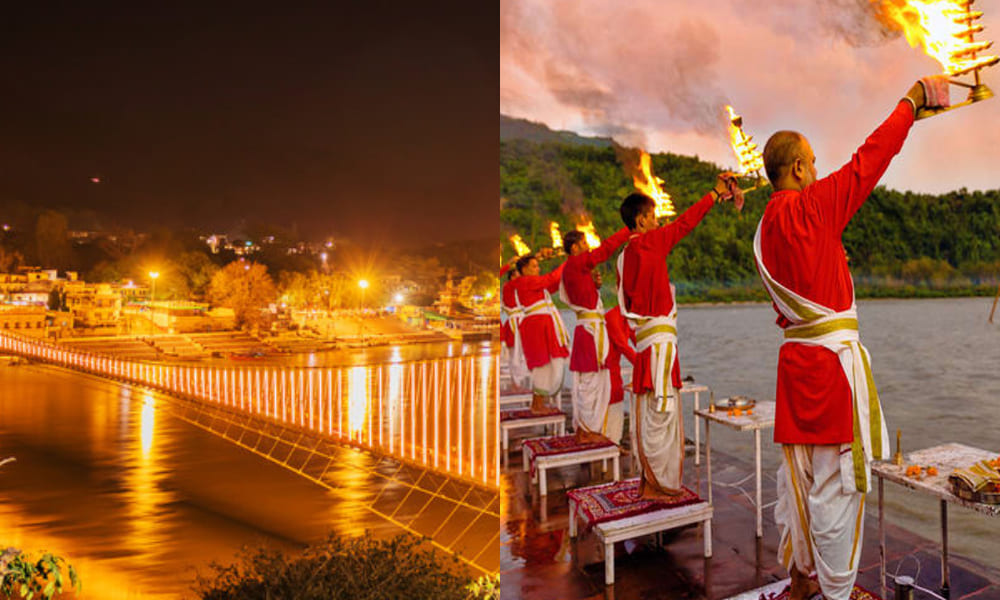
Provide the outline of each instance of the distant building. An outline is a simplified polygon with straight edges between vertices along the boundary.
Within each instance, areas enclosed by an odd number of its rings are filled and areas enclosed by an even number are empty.
[[[46,308],[36,306],[20,306],[0,305],[0,331],[16,333],[36,337],[46,337]]]
[[[56,286],[56,282],[45,279],[36,279],[30,281],[18,290],[10,292],[7,303],[22,306],[32,306],[47,307],[51,292]]]
[[[73,316],[75,327],[98,328],[117,327],[121,316],[122,296],[118,289],[107,283],[88,284],[83,282],[67,282],[64,286],[65,304]]]

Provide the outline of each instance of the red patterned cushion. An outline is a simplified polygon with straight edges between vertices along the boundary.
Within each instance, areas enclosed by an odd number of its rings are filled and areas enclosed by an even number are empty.
[[[534,418],[544,416],[559,415],[563,414],[559,408],[553,407],[547,407],[539,412],[534,412],[527,408],[521,409],[504,410],[500,412],[500,421],[507,421]]]
[[[540,456],[549,456],[612,446],[616,446],[613,442],[607,439],[596,442],[582,444],[577,442],[575,435],[568,435],[564,436],[556,436],[525,440],[524,445],[528,450],[530,458],[530,472],[534,477],[535,467],[535,459]]]
[[[599,523],[634,516],[668,508],[675,508],[700,502],[702,498],[686,487],[682,487],[682,493],[672,500],[647,500],[639,498],[639,477],[603,485],[576,489],[568,492],[567,496],[576,502],[580,514],[585,518],[588,528]]]

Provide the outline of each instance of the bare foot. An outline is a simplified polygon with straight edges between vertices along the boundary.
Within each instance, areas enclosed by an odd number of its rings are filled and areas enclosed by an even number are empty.
[[[669,502],[674,500],[680,495],[680,491],[673,493],[663,490],[659,490],[643,481],[640,486],[640,499],[645,500],[660,501]]]
[[[530,411],[537,414],[546,412],[549,408],[546,402],[546,397],[538,394],[534,394],[532,398],[532,402],[530,407]]]
[[[822,591],[817,581],[813,580],[793,566],[791,570],[791,581],[790,600],[808,600]]]
[[[575,439],[578,444],[584,444],[597,443],[607,441],[606,437],[598,433],[587,431],[580,428],[575,433]]]

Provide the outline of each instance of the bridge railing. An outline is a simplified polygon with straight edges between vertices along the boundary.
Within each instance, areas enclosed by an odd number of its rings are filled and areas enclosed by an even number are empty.
[[[0,350],[102,376],[110,377],[219,405],[310,431],[342,442],[354,444],[494,488],[499,488],[498,356],[469,356],[346,367],[228,366],[147,362],[81,351],[31,337],[0,332]]]

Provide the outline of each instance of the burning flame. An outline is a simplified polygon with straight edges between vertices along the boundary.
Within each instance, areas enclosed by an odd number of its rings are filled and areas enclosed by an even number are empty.
[[[553,220],[550,224],[550,232],[552,243],[552,247],[557,250],[563,248],[563,240],[560,232],[558,223]]]
[[[601,244],[601,239],[597,234],[594,226],[591,220],[588,219],[587,221],[577,226],[576,229],[584,234],[585,239],[590,249],[597,249]]]
[[[509,237],[511,243],[515,250],[518,256],[526,255],[531,253],[530,248],[524,243],[519,234],[515,234]]]
[[[671,217],[676,215],[670,196],[659,187],[664,181],[651,173],[651,158],[647,152],[641,151],[639,167],[640,173],[633,175],[634,186],[640,191],[653,199],[656,205],[655,210],[655,218]],[[586,229],[578,228],[586,234]]]
[[[984,13],[970,10],[974,0],[882,0],[883,15],[904,32],[908,42],[912,47],[920,46],[924,52],[941,63],[945,75],[956,76],[998,63],[1000,57],[993,55],[977,57],[977,53],[985,51],[993,45],[991,41],[974,42],[974,34],[983,31],[983,25],[972,25]]]
[[[729,128],[730,139],[732,148],[739,162],[739,167],[741,174],[746,175],[757,173],[764,167],[761,152],[757,149],[757,145],[751,142],[752,137],[746,135],[742,127],[742,117],[736,114],[731,106],[727,105],[726,108],[729,114],[730,123]]]

